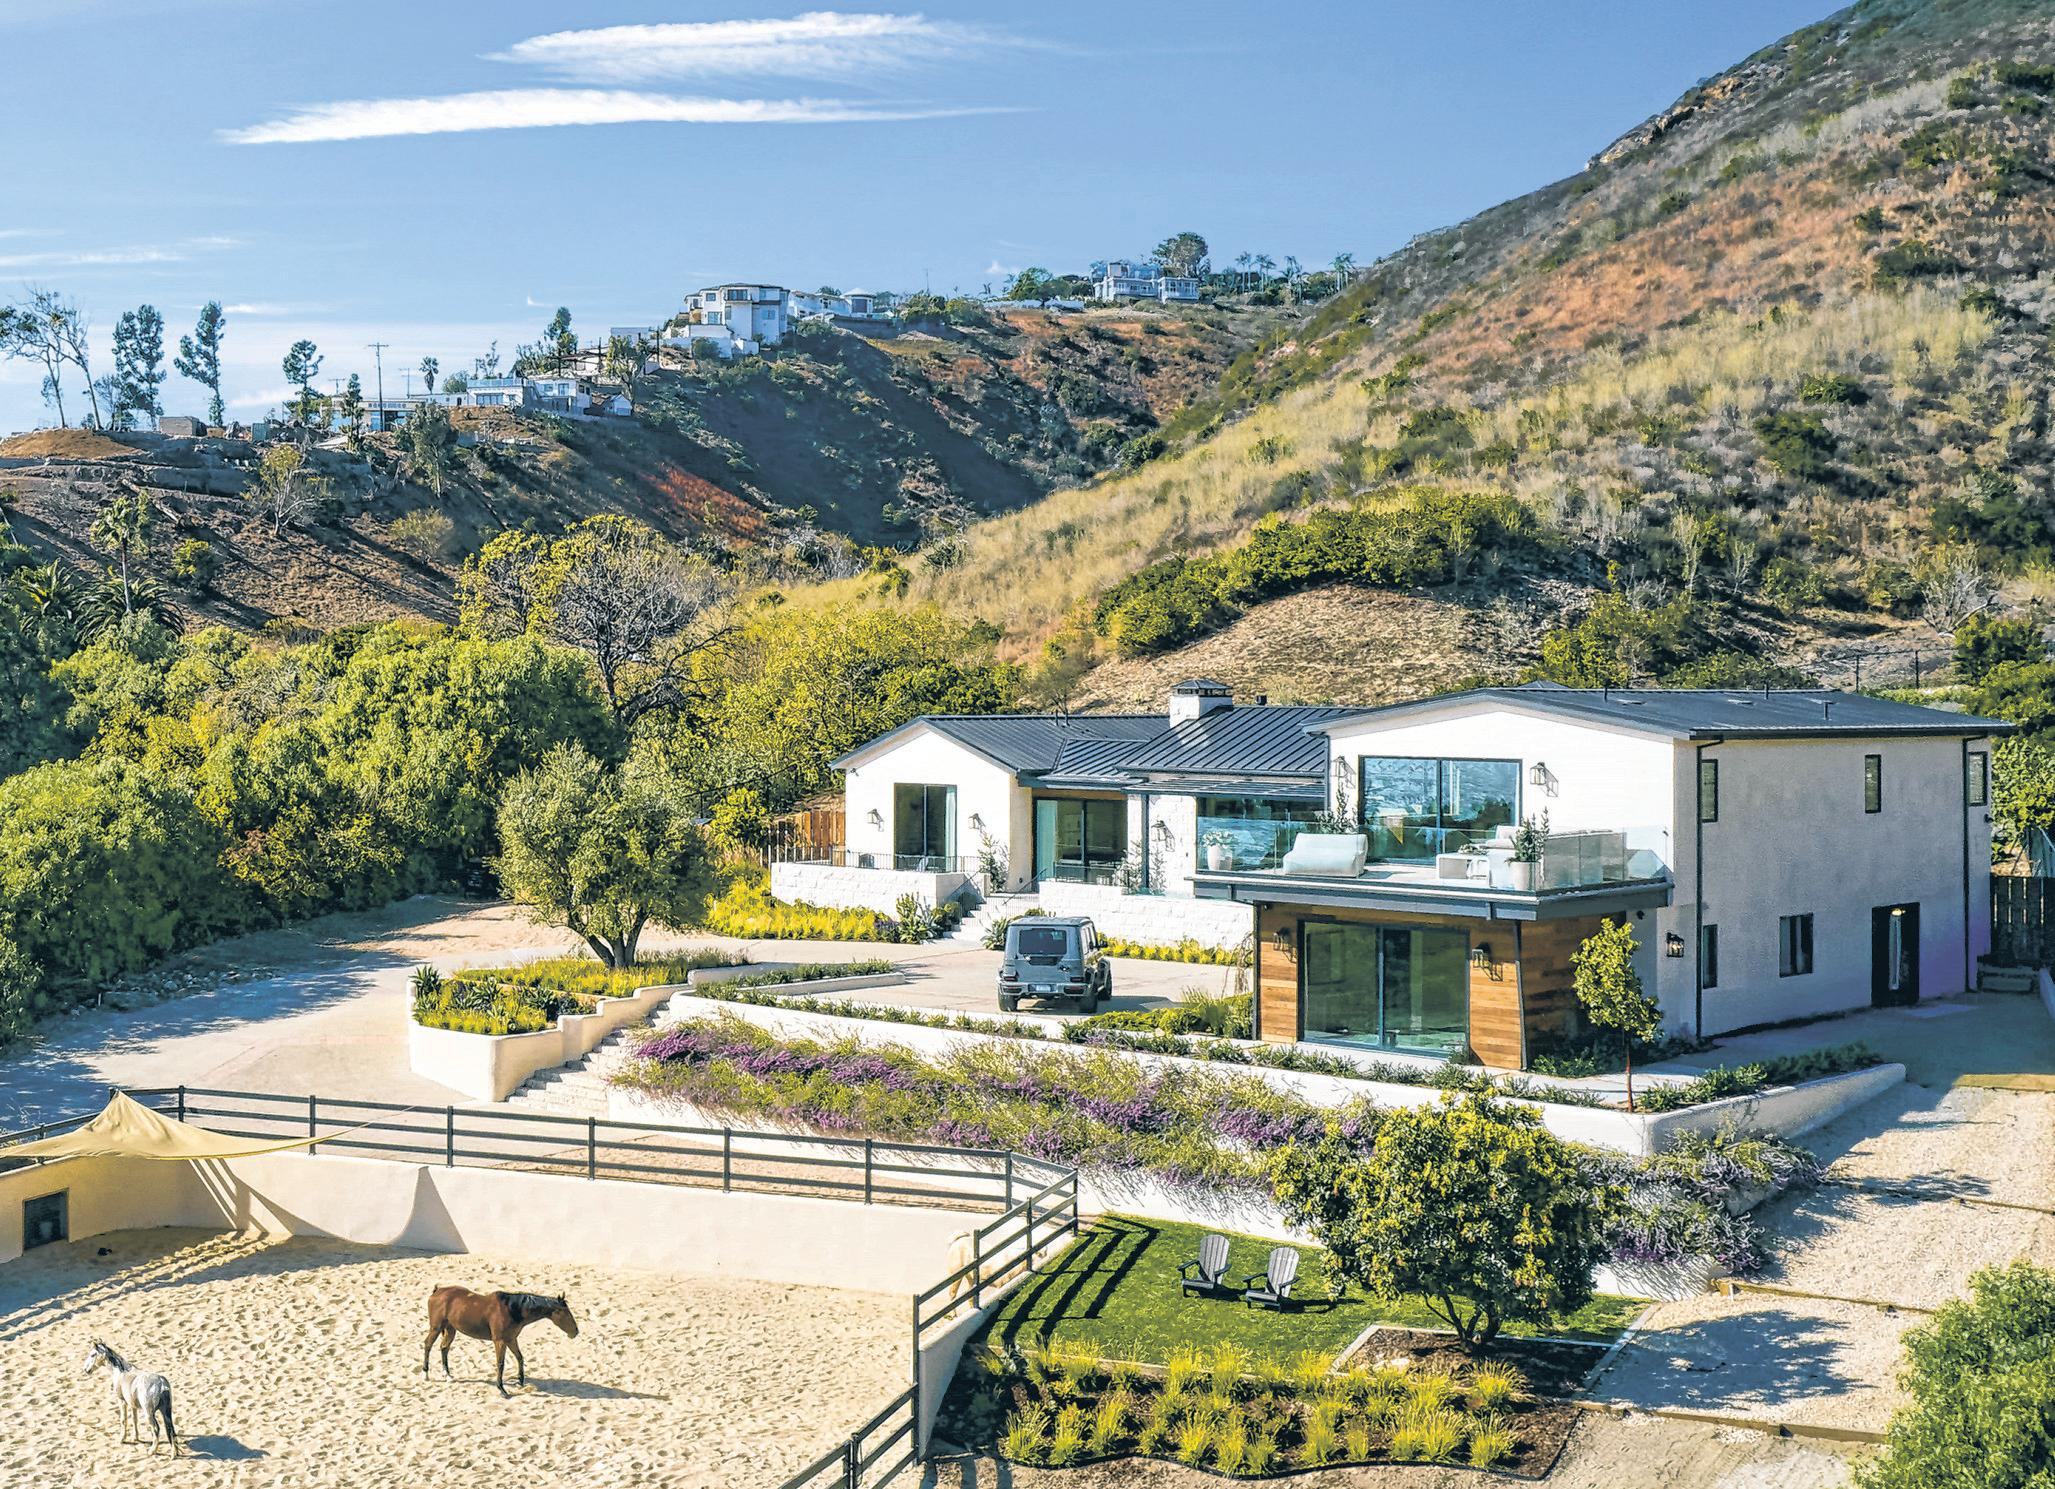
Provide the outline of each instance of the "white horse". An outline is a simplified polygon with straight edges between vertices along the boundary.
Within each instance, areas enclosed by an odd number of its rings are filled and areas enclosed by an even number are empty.
[[[112,1372],[114,1392],[122,1419],[123,1443],[140,1443],[140,1422],[145,1416],[151,1421],[153,1455],[160,1441],[159,1430],[169,1439],[174,1457],[179,1456],[180,1444],[173,1424],[171,1386],[163,1375],[137,1370],[106,1344],[94,1341],[85,1366],[87,1374],[104,1362]]]

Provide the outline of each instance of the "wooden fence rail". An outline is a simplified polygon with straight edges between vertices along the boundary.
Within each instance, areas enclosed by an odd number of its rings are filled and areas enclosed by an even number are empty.
[[[2055,879],[2037,876],[1993,874],[1991,881],[1992,959],[2006,965],[2039,967],[2055,965]]]

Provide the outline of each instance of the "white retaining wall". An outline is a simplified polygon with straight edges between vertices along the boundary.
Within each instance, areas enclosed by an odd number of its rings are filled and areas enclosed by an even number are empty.
[[[1103,935],[1146,945],[1175,946],[1187,937],[1211,948],[1232,949],[1254,934],[1254,912],[1250,906],[1229,901],[1203,900],[1175,895],[1128,895],[1115,886],[1044,882],[1037,889],[1037,903],[1047,915],[1090,917]]]
[[[500,1102],[536,1073],[584,1057],[616,1030],[640,1022],[679,989],[677,985],[643,987],[624,997],[602,999],[592,1014],[564,1014],[553,1027],[529,1033],[495,1036],[431,1028],[409,1018],[409,1064],[413,1072],[476,1101]]]
[[[117,1230],[180,1226],[246,1229],[527,1262],[575,1262],[627,1270],[722,1275],[767,1282],[896,1294],[917,1293],[945,1273],[951,1238],[989,1218],[931,1206],[911,1207],[490,1169],[454,1168],[335,1155],[294,1152],[195,1163],[131,1159],[72,1159],[0,1174],[0,1263],[21,1253],[20,1206],[28,1198],[67,1190],[71,1240]]]
[[[898,900],[909,893],[932,908],[959,894],[971,880],[965,873],[937,873],[881,868],[862,868],[813,863],[777,863],[770,870],[771,897],[781,902],[800,902],[823,907],[868,910],[883,916],[896,916]]]

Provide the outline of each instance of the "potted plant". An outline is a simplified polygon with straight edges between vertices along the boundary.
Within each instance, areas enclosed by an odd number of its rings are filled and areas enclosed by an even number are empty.
[[[1544,812],[1540,818],[1529,817],[1522,820],[1513,835],[1508,870],[1510,888],[1518,892],[1532,892],[1539,886],[1544,845],[1548,834],[1548,817]]]
[[[1230,872],[1234,866],[1233,838],[1225,831],[1215,830],[1205,833],[1203,840],[1207,866],[1211,872]]]

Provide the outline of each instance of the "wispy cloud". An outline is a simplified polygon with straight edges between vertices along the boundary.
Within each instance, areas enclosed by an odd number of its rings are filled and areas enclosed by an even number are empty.
[[[0,255],[0,272],[48,269],[71,269],[106,266],[130,266],[182,262],[190,255],[181,249],[157,246],[138,246],[121,248],[58,250]]]
[[[789,18],[623,25],[549,33],[524,40],[489,59],[537,66],[571,81],[619,84],[706,77],[758,77],[859,79],[887,71],[939,64],[1003,46],[1028,44],[998,31],[911,14],[812,12]]]
[[[235,144],[302,143],[529,128],[636,123],[736,124],[890,122],[997,112],[987,108],[870,105],[833,99],[733,100],[630,91],[582,89],[518,89],[405,99],[357,100],[314,105],[265,123],[225,132],[223,138]]]

